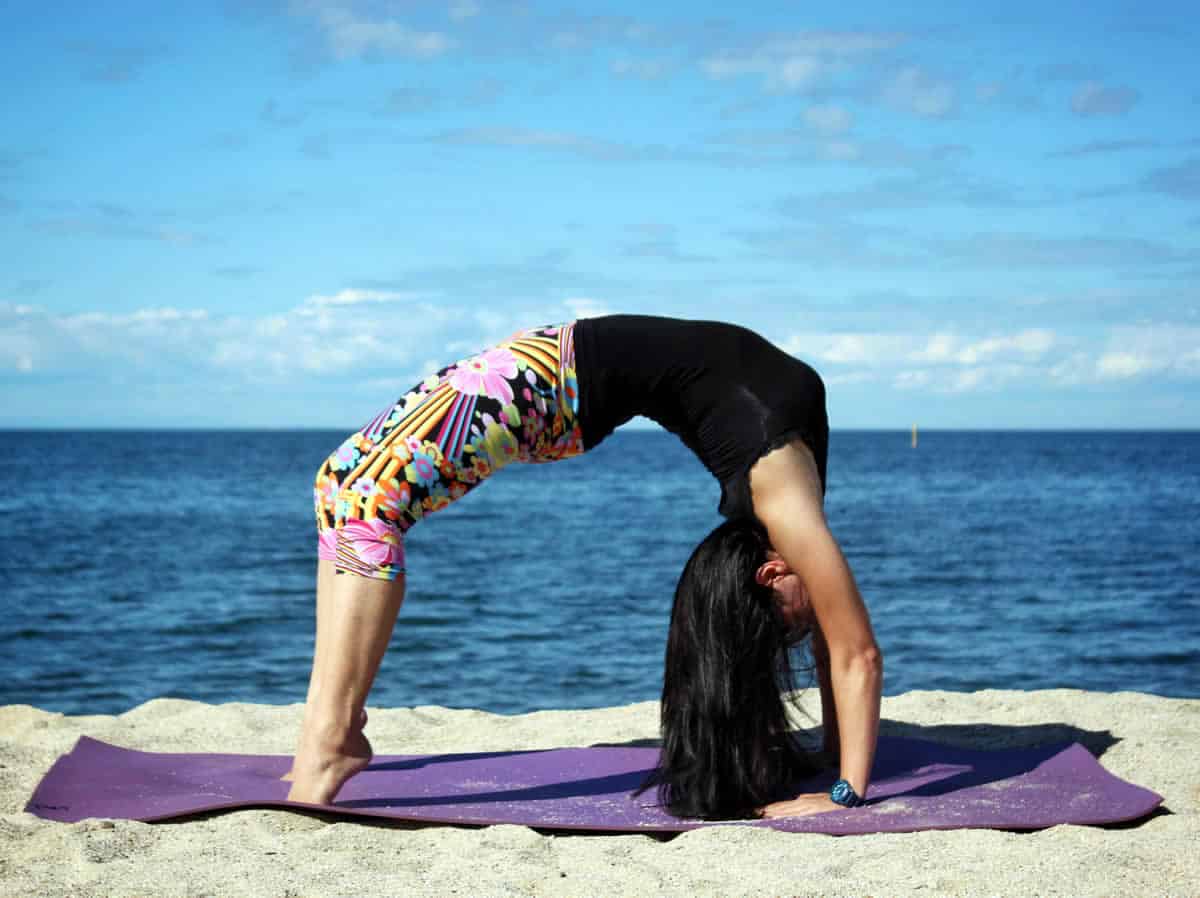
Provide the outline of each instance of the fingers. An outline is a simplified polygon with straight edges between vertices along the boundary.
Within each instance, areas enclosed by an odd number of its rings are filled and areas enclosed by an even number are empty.
[[[804,794],[790,800],[773,803],[764,807],[761,812],[764,819],[775,819],[785,817],[805,816],[813,814],[845,810],[842,806],[835,804],[826,793]]]

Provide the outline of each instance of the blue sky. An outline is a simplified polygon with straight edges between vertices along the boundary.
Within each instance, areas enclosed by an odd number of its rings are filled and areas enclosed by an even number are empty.
[[[817,367],[829,385],[831,423],[836,427],[1200,427],[1200,98],[1199,29],[1183,4],[1006,4],[1002,15],[971,4],[578,4],[457,0],[445,3],[259,0],[240,4],[18,3],[7,8],[0,42],[0,426],[355,427],[422,376],[524,326],[616,311],[724,319],[750,326]]]

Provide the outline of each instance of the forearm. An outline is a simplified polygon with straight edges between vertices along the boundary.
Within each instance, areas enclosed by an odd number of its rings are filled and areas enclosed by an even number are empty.
[[[877,742],[882,678],[882,659],[871,627],[869,615],[845,558],[824,517],[822,483],[812,454],[795,443],[764,456],[751,472],[755,513],[766,527],[773,547],[793,573],[799,576],[809,597],[813,617],[828,650],[828,676],[822,676],[823,720],[827,724],[826,744],[835,743],[839,750],[841,774],[861,797],[866,795]]]
[[[872,633],[866,611],[850,568],[835,541],[830,537],[823,550],[814,549],[807,559],[806,582],[814,602],[821,634],[820,648],[827,658],[828,671],[823,702],[829,701],[830,712],[823,713],[824,720],[834,719],[834,732],[825,734],[827,745],[832,735],[838,750],[841,777],[849,782],[859,796],[865,797],[877,741],[882,683],[882,655]]]
[[[882,660],[877,650],[833,660],[830,670],[835,722],[834,743],[839,751],[840,777],[848,781],[859,796],[866,797],[878,734],[882,680]],[[828,747],[830,735],[827,728],[825,741]]]
[[[822,751],[836,759],[839,753],[839,741],[837,711],[833,692],[828,649],[819,628],[815,628],[813,632],[812,650],[821,704],[822,729],[823,733],[822,744]]]

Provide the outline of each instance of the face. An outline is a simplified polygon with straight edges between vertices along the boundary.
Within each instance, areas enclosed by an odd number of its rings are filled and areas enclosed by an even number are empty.
[[[758,569],[756,579],[760,584],[770,586],[774,591],[776,603],[789,630],[796,634],[797,640],[807,634],[813,626],[815,617],[808,592],[800,576],[791,569],[779,554],[769,549],[766,562]]]

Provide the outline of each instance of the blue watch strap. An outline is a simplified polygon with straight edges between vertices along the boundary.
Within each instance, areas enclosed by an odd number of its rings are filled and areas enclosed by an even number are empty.
[[[830,794],[830,798],[834,803],[847,808],[851,808],[859,806],[863,803],[863,798],[858,795],[848,781],[844,779],[840,779],[831,786]]]

